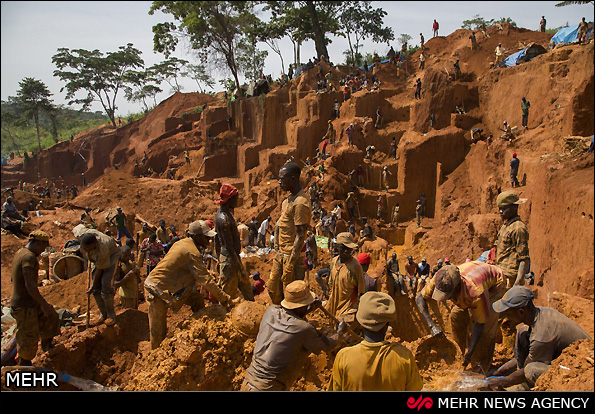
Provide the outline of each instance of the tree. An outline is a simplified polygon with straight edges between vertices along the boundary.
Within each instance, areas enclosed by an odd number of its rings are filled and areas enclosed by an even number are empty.
[[[201,93],[205,93],[205,89],[202,87],[203,83],[206,87],[213,89],[215,85],[215,81],[207,71],[206,67],[201,64],[186,64],[186,70],[181,75],[194,80],[197,84],[198,88]]]
[[[370,37],[376,43],[394,41],[394,35],[393,30],[389,27],[382,27],[383,23],[383,19],[388,13],[381,8],[373,9],[369,1],[353,1],[347,2],[339,17],[344,32],[348,42],[351,53],[351,61],[358,66],[361,64],[361,60],[357,59],[359,53],[360,41]]]
[[[197,51],[202,64],[210,63],[214,67],[227,67],[238,86],[240,71],[236,57],[238,46],[251,20],[253,8],[252,2],[246,1],[154,1],[148,14],[153,15],[156,10],[172,15],[179,25],[169,22],[156,24],[153,28],[154,38],[154,50],[163,53],[167,58],[176,48],[179,38],[185,38],[189,40],[191,48]]]
[[[338,1],[267,1],[264,10],[270,10],[272,13],[270,23],[278,24],[286,29],[288,35],[294,44],[294,63],[300,63],[299,53],[299,49],[302,43],[309,39],[314,40],[317,56],[328,56],[327,45],[332,42],[327,36],[328,33],[335,35],[342,35],[340,22],[338,17],[342,8],[345,6],[346,2]]]
[[[41,149],[41,142],[39,120],[40,111],[46,111],[52,106],[52,102],[50,98],[52,94],[43,82],[34,78],[26,77],[19,84],[20,88],[17,92],[15,101],[27,117],[35,119],[34,120],[36,128],[39,152]]]
[[[142,52],[129,43],[125,46],[120,46],[118,51],[104,54],[98,50],[91,51],[80,49],[70,50],[66,48],[59,48],[57,54],[52,57],[52,62],[56,64],[58,69],[54,71],[54,75],[66,82],[65,87],[61,88],[61,92],[66,89],[66,98],[70,100],[69,105],[74,103],[83,105],[83,109],[88,109],[92,101],[99,101],[114,127],[116,126],[115,118],[116,104],[116,99],[120,90],[126,85],[127,80],[124,75],[127,70],[144,67],[144,62],[140,56]],[[88,93],[85,98],[73,99],[78,91],[84,91]]]
[[[149,108],[147,102],[147,98],[153,98],[154,106],[156,106],[156,95],[163,91],[158,85],[151,83],[153,82],[157,83],[157,79],[153,76],[153,72],[151,70],[137,71],[129,70],[123,75],[126,79],[126,84],[124,87],[125,96],[128,101],[135,102],[140,102],[143,104],[145,112],[148,112]]]
[[[565,1],[555,4],[556,7],[562,7],[572,5],[579,5],[588,4],[595,5],[595,2],[591,1]]]
[[[158,83],[160,83],[164,81],[169,84],[173,92],[178,92],[182,90],[182,86],[178,82],[178,76],[183,75],[185,66],[189,63],[188,61],[174,57],[169,57],[164,61],[154,65],[147,69]]]

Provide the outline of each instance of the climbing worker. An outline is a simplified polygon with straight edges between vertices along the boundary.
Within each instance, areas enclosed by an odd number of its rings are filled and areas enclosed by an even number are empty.
[[[119,206],[116,208],[117,212],[109,221],[109,224],[112,225],[114,220],[116,221],[116,225],[117,233],[116,241],[119,243],[121,239],[124,235],[129,239],[134,239],[130,233],[126,226],[126,216],[123,212],[122,207]]]
[[[488,379],[488,387],[492,389],[502,389],[526,382],[531,389],[539,377],[550,368],[552,361],[560,356],[564,349],[574,342],[583,339],[592,339],[581,326],[560,312],[552,308],[535,306],[533,302],[534,294],[529,288],[522,286],[514,286],[499,300],[492,304],[493,310],[509,319],[518,327],[515,339],[514,357],[496,370]]]
[[[520,185],[517,176],[518,176],[520,161],[517,156],[516,152],[512,154],[512,158],[509,163],[510,165],[510,177],[511,185],[514,189],[514,187],[519,187]]]
[[[151,272],[144,282],[146,300],[149,305],[148,312],[150,341],[151,349],[158,348],[167,335],[167,317],[168,309],[177,312],[185,303],[195,312],[204,307],[204,297],[197,288],[197,285],[204,288],[221,304],[229,308],[234,305],[230,297],[218,287],[214,279],[205,266],[202,251],[208,247],[209,240],[215,236],[214,232],[205,221],[197,220],[190,224],[187,231],[187,237],[173,244],[168,253]]]
[[[104,323],[108,326],[113,326],[116,322],[116,315],[114,307],[114,298],[115,292],[113,286],[113,279],[122,253],[115,240],[111,237],[94,229],[90,229],[81,224],[73,228],[73,233],[80,243],[80,251],[84,259],[90,261],[92,265],[92,285],[86,294],[92,294],[101,314],[99,318],[92,321],[92,325],[98,325]]]
[[[428,309],[427,301],[431,299],[444,302],[451,300],[455,305],[450,312],[450,320],[455,341],[464,356],[462,366],[464,368],[471,363],[473,368],[479,364],[483,373],[487,373],[492,363],[496,339],[499,329],[498,314],[493,310],[491,305],[502,297],[507,289],[502,271],[496,266],[476,261],[470,261],[457,266],[451,265],[443,266],[428,282],[426,286],[416,297],[416,304],[434,336],[443,335],[442,331],[431,318]],[[474,323],[470,341],[467,334],[470,321]],[[469,344],[466,354],[467,342]]]
[[[318,354],[322,351],[328,352],[341,343],[340,338],[347,326],[343,321],[337,328],[337,333],[327,337],[322,334],[313,326],[305,320],[306,315],[321,306],[304,281],[298,279],[288,284],[284,289],[284,298],[279,305],[270,305],[265,311],[259,326],[259,331],[254,344],[254,351],[251,362],[245,373],[245,377],[240,389],[242,391],[289,391],[295,382],[300,376],[306,359],[311,353]]]
[[[294,162],[290,162],[281,167],[278,177],[281,190],[289,192],[289,196],[281,204],[281,214],[275,226],[274,235],[275,246],[277,253],[273,260],[267,288],[273,304],[279,304],[282,300],[284,288],[295,280],[303,280],[305,276],[305,255],[302,251],[312,216],[311,205],[300,183],[301,168]]]
[[[371,291],[366,293],[362,296],[356,317],[363,330],[364,340],[356,345],[340,349],[334,360],[331,378],[327,388],[330,391],[420,391],[423,386],[423,381],[419,373],[415,358],[410,350],[397,342],[390,342],[385,340],[385,336],[390,323],[396,319],[396,307],[393,299],[387,293]]]
[[[522,122],[522,126],[526,129],[528,129],[528,121],[529,113],[530,103],[523,95],[521,102]]]
[[[44,252],[49,245],[49,235],[41,230],[34,230],[29,235],[27,244],[16,252],[12,262],[11,279],[13,286],[12,295],[10,301],[10,313],[16,322],[16,344],[18,359],[18,365],[25,366],[30,366],[37,353],[39,340],[41,340],[41,347],[44,352],[49,351],[53,346],[52,342],[54,337],[60,335],[60,323],[58,314],[50,303],[40,294],[38,287],[39,255]]]

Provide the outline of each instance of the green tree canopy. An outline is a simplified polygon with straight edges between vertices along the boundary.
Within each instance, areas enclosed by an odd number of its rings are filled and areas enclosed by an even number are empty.
[[[59,48],[57,54],[52,57],[52,61],[57,67],[53,74],[67,83],[60,91],[67,90],[66,98],[70,99],[69,104],[82,104],[84,109],[88,108],[93,101],[99,101],[111,122],[115,126],[116,99],[120,90],[126,85],[127,79],[124,75],[127,70],[144,67],[144,62],[140,56],[142,52],[129,43],[125,46],[121,46],[118,51],[103,53],[98,50],[91,51],[80,49],[70,50],[66,48]],[[74,98],[79,91],[87,92],[87,96],[83,98]]]
[[[167,58],[174,52],[180,38],[184,38],[188,40],[192,49],[197,50],[201,64],[208,64],[213,67],[228,68],[238,86],[240,70],[237,55],[240,43],[253,17],[253,1],[154,1],[150,9],[149,14],[153,15],[156,10],[172,15],[178,24],[169,22],[156,24],[153,28],[154,51],[163,53]]]
[[[36,128],[39,149],[41,152],[41,142],[40,133],[39,116],[41,111],[48,112],[52,110],[53,106],[52,100],[50,99],[51,93],[45,84],[40,80],[28,77],[25,77],[19,84],[20,88],[17,92],[14,102],[18,105],[21,111],[28,117],[34,119]]]

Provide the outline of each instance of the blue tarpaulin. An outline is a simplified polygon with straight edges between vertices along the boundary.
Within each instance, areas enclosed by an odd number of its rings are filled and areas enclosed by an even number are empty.
[[[551,39],[554,45],[561,43],[573,43],[577,41],[578,37],[578,24],[573,26],[565,27],[559,30]]]
[[[519,61],[522,57],[526,55],[527,48],[524,49],[509,56],[505,59],[503,63],[505,67],[515,66]]]
[[[380,63],[383,64],[391,61],[389,60],[391,59],[387,59],[385,60],[381,60]],[[372,69],[374,65],[374,63],[373,63],[369,65],[368,64],[368,69]],[[364,68],[363,64],[362,66],[358,67],[363,70]]]
[[[506,67],[514,66],[522,62],[527,62],[537,56],[541,54],[547,53],[547,50],[542,46],[536,43],[532,43],[524,49],[509,56],[503,61],[503,65]]]

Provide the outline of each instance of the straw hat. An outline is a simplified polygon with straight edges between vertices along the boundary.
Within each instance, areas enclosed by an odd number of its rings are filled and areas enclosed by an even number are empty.
[[[281,306],[287,309],[294,309],[309,305],[314,302],[315,298],[315,294],[311,292],[308,286],[304,281],[300,280],[296,280],[288,285],[284,290],[284,298],[281,302]]]

